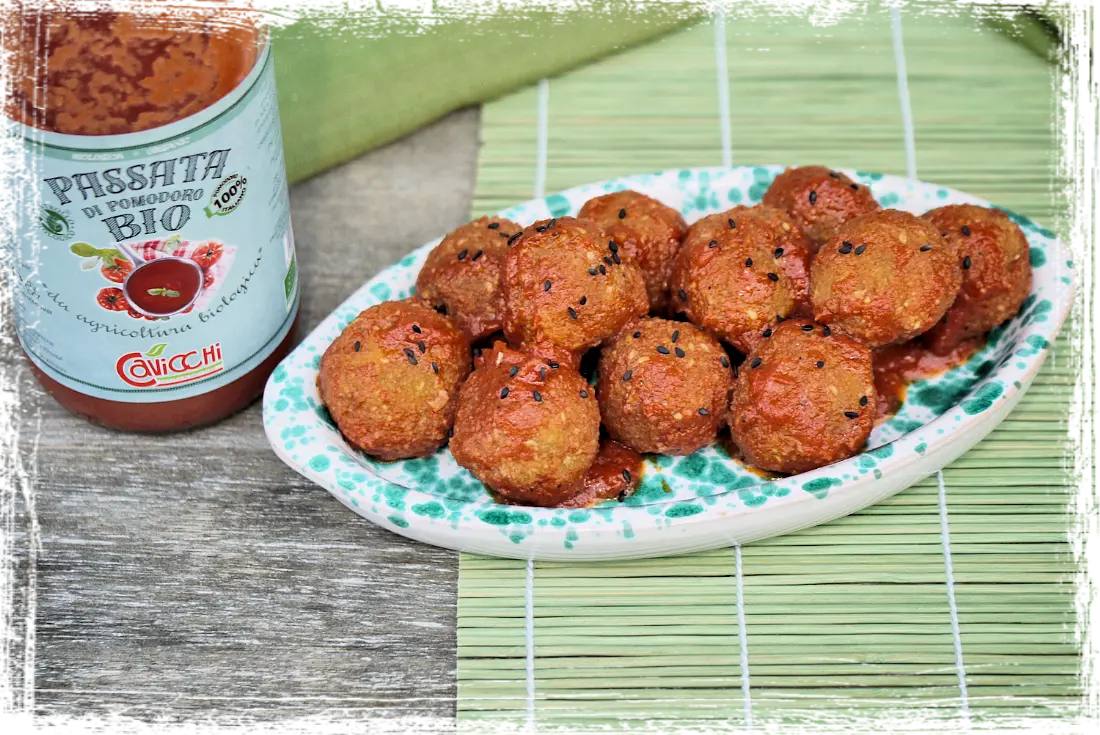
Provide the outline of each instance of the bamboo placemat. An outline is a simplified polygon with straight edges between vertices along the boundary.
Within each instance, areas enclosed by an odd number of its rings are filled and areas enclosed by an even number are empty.
[[[668,559],[593,564],[529,563],[462,556],[458,616],[458,711],[460,723],[472,732],[492,721],[533,724],[541,732],[558,726],[667,724],[689,718],[720,726],[837,722],[847,712],[887,711],[918,706],[949,730],[1011,714],[1061,718],[1080,703],[1079,650],[1074,641],[1074,562],[1068,538],[1074,485],[1067,419],[1077,371],[1068,325],[1028,395],[994,434],[941,473],[868,510],[823,526],[743,547]],[[980,195],[1058,228],[1065,203],[1055,196],[1054,70],[1036,55],[965,16],[904,14],[873,6],[867,15],[816,27],[805,18],[765,15],[762,8],[708,22],[485,105],[475,217],[545,192],[629,173],[721,163],[815,163],[916,176]],[[540,107],[546,146],[540,153]]]

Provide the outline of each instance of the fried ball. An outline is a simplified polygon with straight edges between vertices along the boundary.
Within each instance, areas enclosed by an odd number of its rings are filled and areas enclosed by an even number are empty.
[[[630,324],[602,349],[599,365],[599,404],[604,425],[611,437],[637,451],[675,455],[689,455],[711,443],[715,438],[728,407],[732,376],[730,362],[718,341],[692,325],[658,318],[643,318]]]
[[[456,461],[506,500],[519,504],[553,507],[582,491],[585,473],[595,460],[599,449],[599,408],[594,394],[580,374],[567,366],[549,367],[547,361],[498,343],[479,358],[477,368],[460,390],[457,413],[450,448]]]
[[[982,335],[1015,315],[1031,290],[1031,270],[1029,245],[1021,229],[1002,211],[973,205],[950,205],[927,212],[923,217],[931,222],[955,246],[962,265],[962,284],[958,297],[942,319],[925,337],[932,350],[937,354],[946,355],[965,340]]]
[[[860,451],[870,435],[877,412],[871,350],[854,339],[804,318],[778,324],[771,337],[761,341],[740,366],[735,378],[728,420],[732,438],[748,462],[767,471],[791,474],[805,472],[849,457]]]
[[[451,232],[430,252],[418,276],[416,286],[417,294],[438,309],[453,317],[466,332],[471,341],[477,341],[500,329],[502,324],[502,305],[500,293],[500,279],[508,240],[522,229],[518,224],[498,217],[482,217]]]
[[[895,210],[882,210],[857,217],[841,227],[816,255],[811,270],[811,303],[815,320],[842,329],[873,348],[907,341],[927,331],[939,321],[955,299],[962,281],[960,263],[953,244],[928,222],[906,212]]]
[[[807,166],[795,168],[789,168],[775,178],[763,197],[762,204],[787,211],[796,223],[804,230],[816,250],[844,223],[859,215],[880,209],[879,205],[868,188],[855,183],[846,175],[821,166]]]
[[[604,230],[611,240],[620,248],[620,252],[633,258],[643,273],[651,311],[664,313],[668,300],[668,282],[675,256],[687,231],[687,225],[679,212],[646,195],[633,191],[620,191],[596,197],[584,203],[577,218],[591,220]]]
[[[649,307],[642,273],[630,257],[609,247],[611,241],[597,225],[585,220],[564,217],[537,222],[526,229],[505,255],[502,288],[504,307],[504,331],[510,344],[542,357],[552,358],[575,366],[583,352],[611,336],[630,320],[647,312]]]
[[[722,213],[705,217],[691,226],[677,257],[671,281],[671,303],[673,313],[683,312],[692,323],[715,334],[744,352],[749,351],[760,331],[777,317],[784,318],[798,312],[807,289],[805,277],[807,254],[793,225],[774,209],[740,206]]]
[[[384,302],[360,313],[325,351],[320,364],[318,387],[322,401],[347,440],[366,453],[385,461],[430,455],[445,443],[454,419],[459,387],[471,371],[470,347],[465,333],[452,321],[421,301]]]

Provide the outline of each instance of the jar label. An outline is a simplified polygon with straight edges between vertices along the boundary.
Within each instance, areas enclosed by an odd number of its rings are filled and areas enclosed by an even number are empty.
[[[255,369],[281,342],[292,326],[298,307],[298,279],[271,52],[266,48],[251,73],[234,91],[202,112],[163,127],[132,134],[104,136],[59,135],[9,123],[23,139],[28,179],[36,185],[37,211],[21,218],[14,260],[14,308],[18,335],[25,352],[42,371],[65,386],[89,396],[121,402],[158,402],[190,397],[220,388]]]

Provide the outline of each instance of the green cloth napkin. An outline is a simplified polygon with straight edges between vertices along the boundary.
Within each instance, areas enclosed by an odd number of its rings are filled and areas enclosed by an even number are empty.
[[[645,3],[629,0],[599,0],[576,9],[555,11],[536,7],[516,9],[509,14],[439,16],[434,25],[420,28],[414,20],[397,14],[374,19],[352,15],[338,18],[311,17],[275,31],[273,44],[288,175],[292,183],[300,181],[413,131],[456,109],[493,99],[547,76],[552,76],[615,51],[631,47],[698,19],[705,10],[696,3]]]
[[[983,0],[982,9],[990,23],[1002,33],[1019,42],[1058,65],[1086,75],[1092,84],[1100,84],[1100,0]]]

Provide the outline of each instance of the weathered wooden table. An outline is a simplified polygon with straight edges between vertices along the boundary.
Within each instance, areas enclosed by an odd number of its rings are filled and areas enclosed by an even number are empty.
[[[71,416],[43,394],[25,369],[19,369],[23,460],[34,462],[33,504],[42,544],[31,569],[26,537],[16,534],[22,585],[32,574],[36,585],[34,695],[37,713],[66,715],[119,713],[140,718],[243,717],[267,720],[331,712],[354,718],[407,715],[454,716],[456,553],[407,541],[364,521],[283,464],[267,447],[258,404],[213,428],[172,436],[135,436],[99,429]],[[302,280],[302,323],[308,331],[365,280],[418,245],[466,220],[476,170],[478,113],[466,110],[395,144],[295,188],[291,198]],[[4,360],[11,370],[22,359],[10,346]]]

